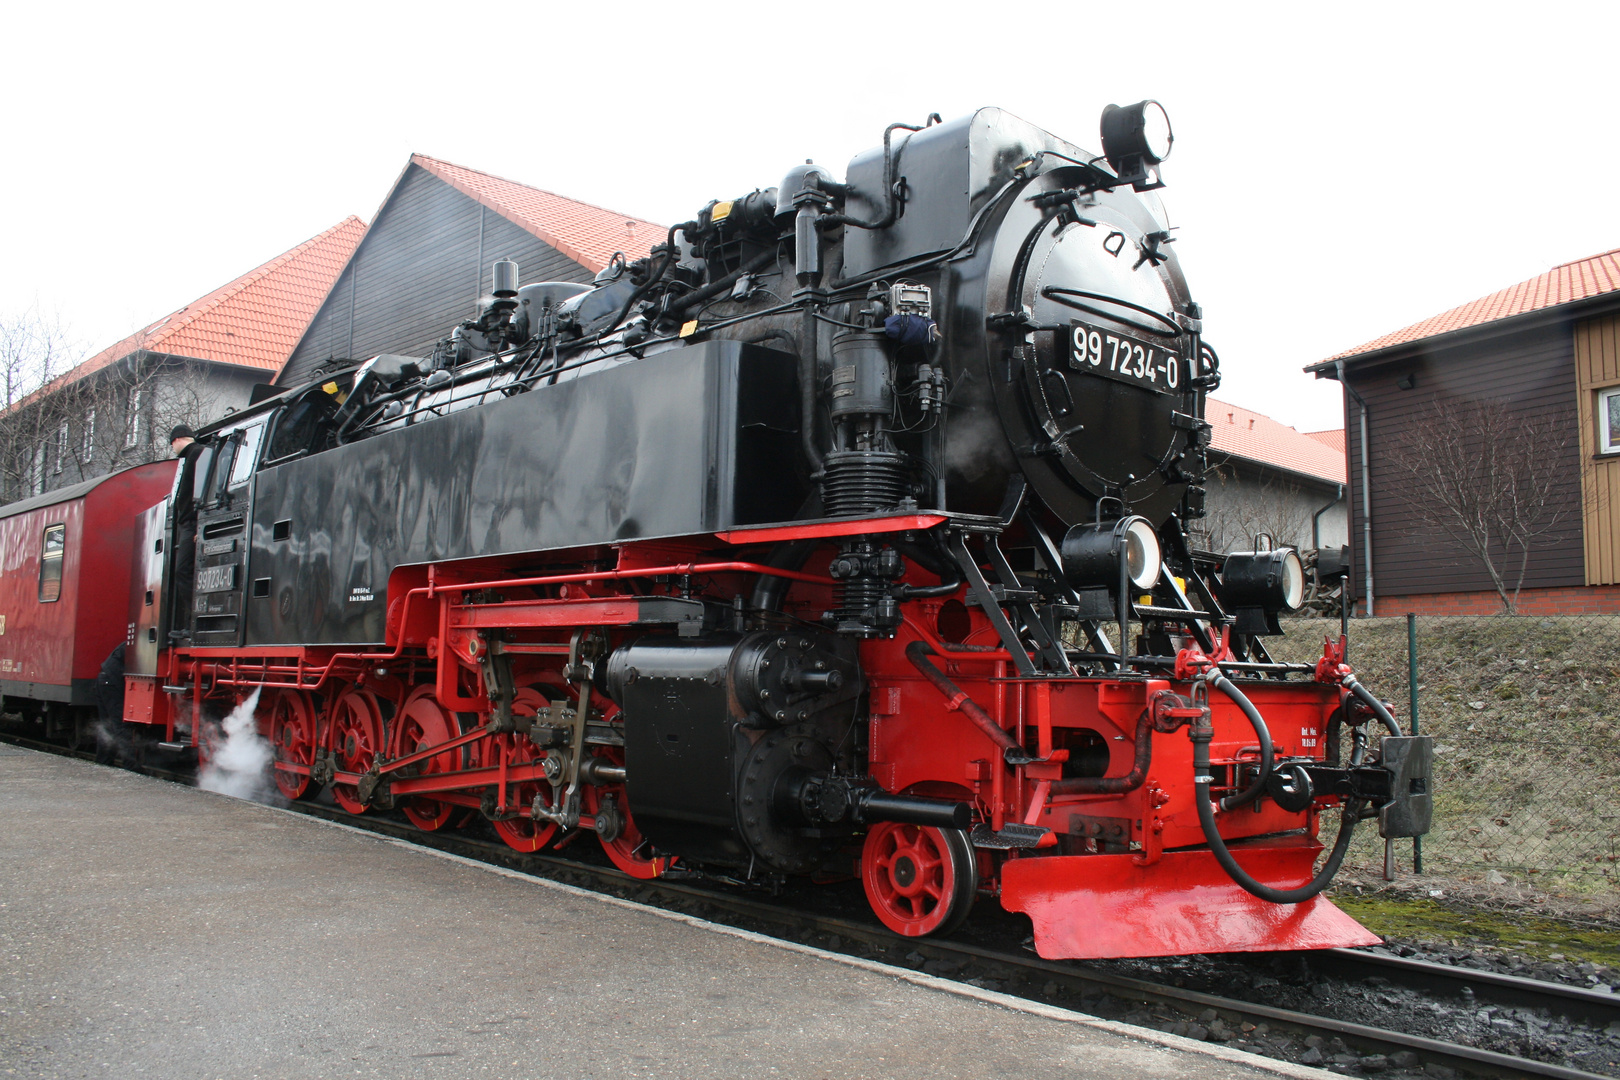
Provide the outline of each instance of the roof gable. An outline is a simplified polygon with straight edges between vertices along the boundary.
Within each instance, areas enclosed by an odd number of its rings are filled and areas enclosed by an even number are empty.
[[[351,217],[90,357],[29,396],[44,394],[109,366],[137,351],[183,356],[275,372],[284,363],[363,236],[367,227],[357,216]]]
[[[1558,266],[1545,273],[1454,308],[1328,358],[1324,363],[1384,350],[1392,347],[1605,295],[1620,292],[1620,248]]]
[[[418,154],[412,154],[411,162],[521,227],[592,272],[603,270],[615,252],[623,251],[634,260],[665,239],[667,231],[664,226],[565,197],[513,181]]]
[[[1205,417],[1212,427],[1212,449],[1231,456],[1317,478],[1330,483],[1344,484],[1347,476],[1342,430],[1304,433],[1262,414],[1209,397],[1206,401]],[[1337,447],[1326,437],[1338,436]]]

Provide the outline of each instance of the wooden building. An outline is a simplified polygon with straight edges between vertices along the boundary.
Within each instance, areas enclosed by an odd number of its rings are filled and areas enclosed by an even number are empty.
[[[1373,613],[1489,614],[1504,608],[1486,561],[1416,507],[1411,447],[1427,445],[1458,454],[1466,466],[1495,452],[1534,450],[1540,477],[1533,536],[1528,543],[1495,542],[1490,556],[1512,584],[1523,559],[1523,578],[1515,609],[1522,614],[1620,612],[1620,250],[1574,262],[1389,334],[1305,369],[1344,382],[1353,559],[1357,598]],[[1485,446],[1477,431],[1435,432],[1437,420],[1472,417],[1499,432]],[[1534,433],[1536,446],[1528,446],[1522,433]]]
[[[502,257],[518,262],[523,283],[553,280],[589,283],[618,250],[635,260],[666,238],[666,227],[422,155],[412,155],[376,214],[369,229],[275,381],[285,387],[311,380],[325,362],[365,358],[382,353],[425,356],[460,322],[476,315],[478,299],[490,291],[491,264]]]
[[[168,433],[175,424],[202,425],[248,403],[254,385],[267,382],[281,369],[367,230],[354,215],[93,355],[0,413],[0,502],[26,498],[92,479],[115,470],[171,455]]]

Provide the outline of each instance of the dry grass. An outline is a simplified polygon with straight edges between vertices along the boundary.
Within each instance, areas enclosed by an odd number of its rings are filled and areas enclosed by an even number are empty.
[[[1620,699],[1620,617],[1424,617],[1417,620],[1418,687],[1420,731],[1436,737],[1435,824],[1422,846],[1429,875],[1478,884],[1530,887],[1569,897],[1613,894],[1620,885]],[[1353,621],[1349,660],[1365,683],[1393,705],[1403,723],[1408,710],[1407,630],[1404,617]],[[1300,619],[1273,651],[1282,659],[1310,660],[1319,655],[1322,635],[1338,631],[1335,622]],[[1370,828],[1357,842],[1351,863],[1366,869],[1382,865],[1382,842]],[[1409,865],[1409,842],[1401,841],[1402,861]]]

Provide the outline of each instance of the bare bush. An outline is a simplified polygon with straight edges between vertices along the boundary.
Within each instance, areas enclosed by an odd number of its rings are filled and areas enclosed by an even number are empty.
[[[1387,486],[1417,528],[1441,532],[1487,573],[1506,613],[1513,613],[1533,553],[1539,545],[1563,539],[1561,530],[1573,507],[1560,491],[1569,481],[1568,450],[1576,433],[1561,417],[1527,412],[1502,401],[1434,399],[1391,441],[1387,457],[1396,480]]]

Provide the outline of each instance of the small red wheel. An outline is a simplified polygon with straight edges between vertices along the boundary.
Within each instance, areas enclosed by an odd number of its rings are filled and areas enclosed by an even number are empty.
[[[256,711],[261,734],[271,743],[275,759],[274,777],[277,787],[288,800],[299,799],[308,793],[310,786],[309,772],[285,768],[285,764],[300,766],[306,771],[314,762],[316,728],[312,704],[307,694],[292,689],[273,689],[264,695]]]
[[[555,822],[541,822],[526,816],[493,821],[495,831],[508,846],[519,852],[528,853],[539,851],[552,839],[556,831]],[[489,759],[484,763],[486,767],[498,767],[503,757],[508,766],[533,764],[546,756],[525,735],[503,734],[489,740],[485,752]],[[538,795],[544,805],[550,805],[550,786],[542,780],[510,785],[508,793],[508,810],[527,811]],[[532,716],[549,701],[541,692],[531,687],[521,687],[515,693],[512,710],[515,716]]]
[[[332,707],[330,741],[337,771],[364,774],[381,754],[384,743],[384,729],[379,705],[375,696],[369,692],[351,689],[338,697]],[[331,791],[337,803],[349,814],[362,814],[366,809],[354,784],[332,783]]]
[[[433,696],[432,687],[419,687],[408,697],[396,721],[397,726],[395,756],[404,757],[454,738],[460,733],[456,719],[441,706]],[[422,831],[438,830],[451,822],[454,805],[425,797],[417,796],[404,799],[399,806],[411,822]],[[414,768],[414,776],[456,771],[463,751],[448,751],[418,763]]]
[[[861,873],[866,895],[875,914],[888,928],[906,937],[948,934],[960,926],[971,908],[977,887],[977,872],[971,844],[963,831],[885,821],[874,826],[867,834],[861,860]]]

